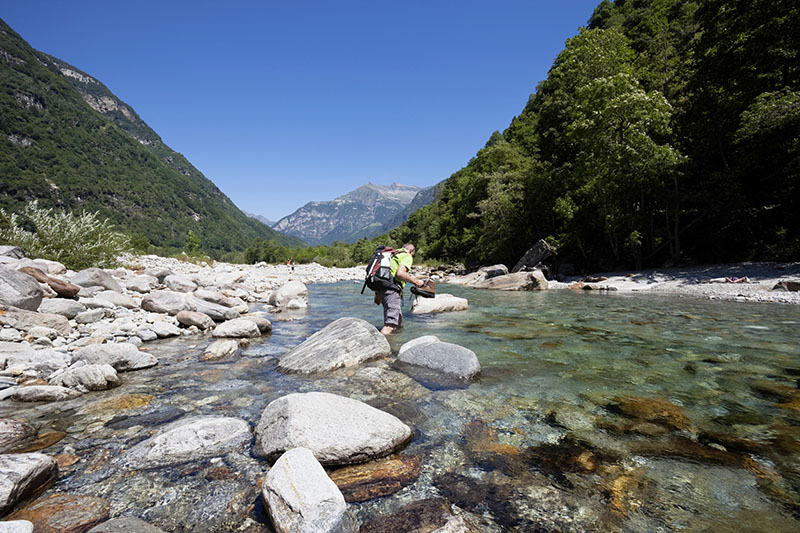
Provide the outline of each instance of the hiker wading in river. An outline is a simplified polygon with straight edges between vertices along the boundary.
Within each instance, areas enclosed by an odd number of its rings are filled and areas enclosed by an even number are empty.
[[[421,280],[410,275],[410,269],[413,263],[413,257],[416,250],[414,244],[407,243],[392,256],[391,276],[395,283],[395,288],[376,290],[374,300],[376,305],[383,304],[384,318],[384,325],[380,332],[386,335],[393,333],[402,323],[402,291],[406,281],[420,288],[425,283]]]

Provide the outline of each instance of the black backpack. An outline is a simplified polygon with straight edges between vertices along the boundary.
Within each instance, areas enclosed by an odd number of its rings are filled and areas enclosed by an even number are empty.
[[[364,284],[361,291],[362,295],[366,286],[374,291],[383,290],[395,290],[400,291],[400,287],[391,274],[391,269],[393,257],[403,251],[384,246],[378,246],[372,254],[366,268],[366,275]]]

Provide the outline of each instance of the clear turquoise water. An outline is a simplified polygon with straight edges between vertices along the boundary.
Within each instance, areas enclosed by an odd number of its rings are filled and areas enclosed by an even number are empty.
[[[65,469],[52,492],[79,492],[108,498],[114,514],[134,514],[168,530],[266,530],[266,519],[258,497],[258,482],[268,467],[259,457],[235,453],[216,461],[135,474],[115,472],[109,462],[124,449],[148,436],[174,413],[238,415],[255,425],[266,403],[288,392],[322,390],[355,397],[394,414],[413,427],[416,436],[402,453],[420,456],[423,466],[419,480],[395,494],[350,506],[362,524],[420,499],[443,496],[486,531],[797,531],[800,499],[800,347],[797,343],[800,309],[792,306],[712,301],[665,296],[603,294],[562,291],[531,293],[490,292],[440,285],[438,290],[469,298],[470,311],[426,316],[411,316],[406,300],[404,328],[389,340],[395,351],[410,338],[431,334],[474,350],[483,366],[479,381],[457,385],[382,360],[322,376],[283,375],[275,369],[276,358],[337,317],[356,316],[380,326],[381,313],[368,294],[359,295],[360,284],[311,285],[309,310],[296,321],[274,320],[274,332],[232,360],[215,363],[198,361],[210,338],[161,341],[148,347],[162,362],[157,368],[124,374],[122,387],[61,404],[0,406],[0,416],[30,420],[46,431],[66,431],[68,436],[44,452],[77,455],[81,460]],[[153,396],[144,406],[102,409],[105,402],[132,394]],[[385,373],[381,381],[364,368],[374,367]],[[216,475],[221,467],[232,474]]]

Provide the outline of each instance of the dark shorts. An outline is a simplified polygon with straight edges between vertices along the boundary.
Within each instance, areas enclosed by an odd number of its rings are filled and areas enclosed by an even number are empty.
[[[397,327],[401,325],[402,321],[402,299],[400,293],[392,290],[380,291],[381,300],[384,312],[384,325]]]

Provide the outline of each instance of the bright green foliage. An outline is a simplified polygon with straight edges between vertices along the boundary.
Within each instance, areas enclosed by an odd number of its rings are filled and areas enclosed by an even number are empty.
[[[0,243],[19,246],[33,257],[59,261],[69,268],[78,270],[92,266],[110,267],[115,265],[120,254],[131,250],[128,238],[114,229],[108,219],[100,220],[97,213],[84,212],[78,215],[46,208],[40,208],[35,200],[30,202],[18,213],[7,213],[4,209],[0,209]]]

